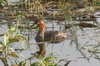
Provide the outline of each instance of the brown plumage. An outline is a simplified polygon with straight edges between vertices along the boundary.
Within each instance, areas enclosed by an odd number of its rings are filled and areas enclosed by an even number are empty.
[[[38,25],[39,26],[39,30],[35,38],[35,39],[39,44],[38,45],[40,49],[41,50],[37,53],[41,56],[44,57],[46,53],[46,49],[44,43],[45,42],[55,43],[59,43],[65,40],[67,37],[66,33],[65,33],[61,31],[44,31],[46,30],[46,26],[44,22],[42,21],[40,21]]]

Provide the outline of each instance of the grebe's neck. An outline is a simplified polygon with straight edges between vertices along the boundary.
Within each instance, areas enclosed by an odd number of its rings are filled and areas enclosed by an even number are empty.
[[[37,34],[38,36],[42,37],[42,40],[44,40],[44,37],[45,29],[43,29],[39,28],[39,30]]]
[[[39,22],[38,26],[39,24],[39,30],[37,35],[41,37],[43,41],[44,39],[44,35],[46,27],[46,24],[42,21],[40,22]]]
[[[39,35],[45,32],[45,30],[43,30],[39,29],[38,31],[38,35]]]

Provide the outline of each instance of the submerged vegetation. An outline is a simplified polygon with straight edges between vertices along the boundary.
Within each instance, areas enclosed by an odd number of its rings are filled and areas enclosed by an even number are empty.
[[[43,58],[39,56],[34,54],[35,55],[28,54],[31,56],[27,58],[20,52],[27,51],[31,51],[30,47],[34,44],[36,43],[34,42],[31,43],[30,40],[36,35],[37,29],[35,27],[38,22],[38,21],[43,20],[47,22],[47,23],[51,21],[51,23],[55,22],[58,25],[64,27],[60,30],[67,32],[68,33],[70,38],[70,42],[69,45],[73,47],[75,46],[76,50],[79,51],[83,58],[87,59],[88,61],[93,57],[98,60],[100,61],[100,11],[100,0],[20,0],[17,2],[9,2],[9,0],[0,0],[0,29],[6,32],[2,34],[2,31],[0,34],[0,59],[4,66],[43,66],[58,66],[60,63],[61,62],[66,60],[67,59],[62,59],[55,63],[56,57],[48,56],[50,57]],[[91,39],[85,42],[86,43],[79,42],[81,38],[79,39],[79,36],[83,36],[82,38],[88,38]],[[91,36],[84,31],[88,29],[89,28],[92,30],[89,30],[92,35],[93,33],[93,36]],[[70,60],[67,60],[67,61],[64,65],[64,66],[68,66]],[[94,40],[96,44],[89,44],[92,39],[93,42]],[[39,58],[39,63],[38,61],[34,62],[35,57],[36,58]],[[78,34],[78,31],[82,32],[80,33],[82,34]],[[99,14],[96,14],[96,12],[99,12]],[[4,26],[7,25],[4,29],[3,25]],[[50,28],[55,28],[55,26],[54,26]],[[20,60],[21,57],[24,60]],[[89,55],[89,56],[86,54],[87,52]],[[99,19],[99,21],[96,20]],[[87,36],[85,37],[84,35],[85,35]]]

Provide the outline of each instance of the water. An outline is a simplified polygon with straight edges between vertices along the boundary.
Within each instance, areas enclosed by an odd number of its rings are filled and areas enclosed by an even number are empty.
[[[55,57],[56,57],[57,60],[55,61],[62,59],[65,59],[65,61],[61,62],[60,65],[63,66],[67,60],[72,60],[72,62],[70,62],[69,66],[95,66],[95,64],[98,66],[100,65],[99,61],[93,58],[89,58],[91,59],[89,61],[83,58],[81,57],[83,57],[80,52],[76,49],[76,46],[74,42],[71,47],[70,43],[72,38],[70,36],[69,39],[68,39],[61,43],[55,44],[54,45],[52,44],[44,43],[46,44],[46,48],[47,52],[46,57],[47,57],[51,54]],[[98,33],[100,30],[93,30],[97,28],[86,28],[82,31],[81,29],[77,28],[78,30],[76,32],[78,36],[77,35],[78,40],[78,44],[79,43],[81,47],[85,45],[85,44],[88,45],[95,45],[93,46],[97,45],[100,40],[99,41],[100,37],[100,34]],[[33,44],[35,45],[30,48],[33,49],[29,52],[30,51],[27,51],[28,54],[28,52],[31,53],[30,52],[35,53],[38,49],[37,47],[38,46],[33,43],[36,43],[33,36],[33,39],[30,40],[30,42],[32,42]],[[59,28],[60,26],[55,23],[50,23],[52,22],[47,23],[49,21],[46,21],[47,25],[48,27],[52,27],[52,25],[56,27],[53,29],[54,30],[59,30]],[[87,48],[82,51],[86,54],[86,57],[88,57],[91,55],[86,51],[91,47],[85,47]],[[30,57],[30,54],[25,55],[27,54],[25,54],[27,52],[25,50],[24,52],[21,53],[26,57]],[[52,30],[52,29],[53,28],[49,28],[46,30]],[[69,33],[69,31],[66,32],[70,34],[68,35],[73,35]],[[37,61],[37,59],[34,60]]]
[[[91,58],[89,62],[85,59],[80,57],[82,57],[82,56],[78,50],[77,50],[75,45],[74,42],[72,46],[70,46],[71,36],[70,38],[61,43],[53,45],[53,48],[51,44],[48,46],[47,47],[47,57],[50,53],[54,53],[52,54],[58,58],[58,59],[62,59],[71,60],[73,61],[68,65],[71,66],[95,66],[95,64],[98,66],[100,65],[99,61],[95,60],[97,59]],[[83,29],[85,30],[83,31],[79,29],[77,32],[78,43],[82,46],[85,44],[88,45],[97,45],[98,44],[97,40],[100,41],[99,39],[100,39],[99,35],[100,37],[100,34],[96,34],[96,31],[94,29],[96,28],[90,29],[92,28],[85,28],[87,29]],[[91,55],[86,51],[89,49],[84,49],[83,51],[86,55],[88,57]],[[59,65],[63,66],[64,62],[63,62]],[[98,35],[98,39],[97,36],[95,36],[95,34]],[[57,27],[56,24],[55,26]],[[56,30],[58,29],[53,29]],[[99,31],[98,29],[97,32]]]
[[[81,57],[83,57],[79,51],[77,50],[75,42],[74,44],[73,42],[71,47],[70,43],[72,39],[72,37],[69,37],[68,39],[61,43],[56,44],[52,44],[44,43],[46,44],[46,48],[47,52],[46,57],[47,57],[51,54],[55,57],[56,57],[56,62],[58,62],[57,60],[64,59],[65,59],[64,61],[59,64],[59,65],[63,66],[68,60],[72,60],[72,62],[70,62],[69,66],[96,66],[94,65],[99,66],[100,64],[100,62],[97,60],[93,58],[89,58],[91,59],[89,61],[84,58]],[[99,30],[94,30],[97,28],[84,28],[83,32],[80,28],[79,30],[79,27],[76,27],[76,30],[78,31],[75,31],[77,35],[76,39],[77,37],[78,39],[78,43],[79,43],[81,47],[85,45],[85,44],[88,45],[95,45],[93,46],[100,44],[97,42],[100,42],[100,32],[99,34],[100,30],[98,29]],[[36,43],[34,39],[34,35],[30,40],[30,41],[32,44],[29,50],[21,51],[23,52],[19,53],[19,56],[23,56],[22,55],[26,58],[29,58],[31,55],[31,53],[34,53],[39,50],[38,46],[34,43]],[[46,21],[47,27],[49,27],[47,30],[60,30],[59,28],[61,27],[54,22],[51,23],[51,22]],[[8,32],[7,31],[7,26],[6,24],[1,26],[3,27],[1,29],[0,27],[0,32],[1,30],[0,34]],[[86,47],[83,51],[86,55],[86,57],[88,57],[91,55],[86,51],[90,48],[92,48],[87,46]],[[69,29],[68,28],[67,32],[69,35],[73,36],[75,35],[71,34]],[[16,46],[19,47],[21,46],[20,42],[18,45],[18,43],[14,43],[16,48]],[[20,61],[24,60],[22,57],[17,60],[21,60]],[[3,39],[3,37],[0,37],[1,42]],[[56,28],[51,29],[53,28],[49,28],[54,26]],[[39,61],[36,59],[32,60],[35,61]],[[0,62],[2,66],[3,66],[1,62]],[[10,60],[13,61],[13,60],[14,59]],[[98,20],[100,19],[99,17]],[[63,25],[62,28],[63,30]],[[74,32],[73,30],[72,32]]]

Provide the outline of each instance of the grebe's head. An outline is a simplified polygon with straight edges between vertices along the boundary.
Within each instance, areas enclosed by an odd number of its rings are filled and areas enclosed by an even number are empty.
[[[45,22],[41,21],[40,20],[39,24],[38,24],[40,29],[44,29],[45,31],[46,27]]]

